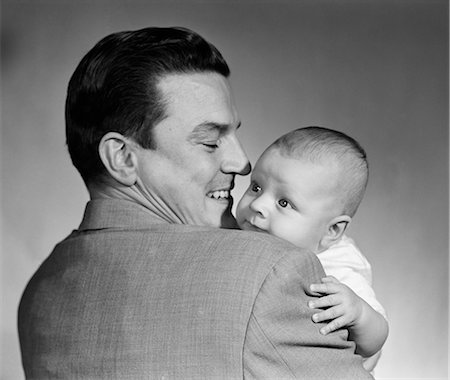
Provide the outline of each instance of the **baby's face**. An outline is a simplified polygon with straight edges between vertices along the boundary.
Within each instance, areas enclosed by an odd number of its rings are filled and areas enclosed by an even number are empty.
[[[284,239],[299,247],[308,249],[314,252],[321,250],[320,241],[325,234],[329,223],[334,217],[339,215],[341,206],[337,204],[336,192],[338,184],[338,171],[335,166],[329,167],[304,160],[300,160],[284,157],[277,150],[271,149],[263,154],[257,162],[251,176],[251,181],[250,185],[237,206],[236,219],[241,229],[268,233]]]

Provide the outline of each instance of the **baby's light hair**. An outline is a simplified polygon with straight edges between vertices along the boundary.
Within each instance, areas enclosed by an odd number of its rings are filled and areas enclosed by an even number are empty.
[[[341,198],[343,205],[343,212],[351,217],[355,214],[360,203],[364,195],[368,180],[368,165],[366,153],[358,142],[344,133],[326,128],[313,126],[294,130],[282,136],[267,148],[267,150],[276,149],[284,156],[296,159],[308,160],[313,163],[327,164],[328,163],[337,165],[340,170],[340,183],[342,190]]]

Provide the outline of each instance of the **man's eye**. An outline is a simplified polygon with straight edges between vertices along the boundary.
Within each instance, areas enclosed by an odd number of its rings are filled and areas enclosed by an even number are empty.
[[[289,206],[290,206],[289,200],[288,202],[286,199],[280,199],[278,202],[278,205],[279,203],[280,207],[285,208]]]
[[[204,143],[201,145],[203,145],[209,149],[216,149],[218,148],[218,144],[216,143]]]

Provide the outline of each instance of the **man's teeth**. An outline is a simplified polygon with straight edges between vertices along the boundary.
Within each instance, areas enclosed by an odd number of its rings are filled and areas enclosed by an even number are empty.
[[[216,199],[222,199],[220,198],[228,199],[229,197],[229,191],[226,191],[222,190],[220,191],[216,191],[209,193],[208,192],[208,197]]]

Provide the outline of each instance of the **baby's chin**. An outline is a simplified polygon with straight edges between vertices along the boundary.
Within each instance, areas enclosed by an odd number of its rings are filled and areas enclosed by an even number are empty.
[[[237,219],[236,218],[236,222],[237,228],[238,228],[242,230],[248,230],[248,228],[243,221],[241,221]]]
[[[244,230],[246,230],[245,225],[244,226],[245,219],[241,218],[239,215],[239,213],[237,213],[235,217],[235,221],[237,228]]]

